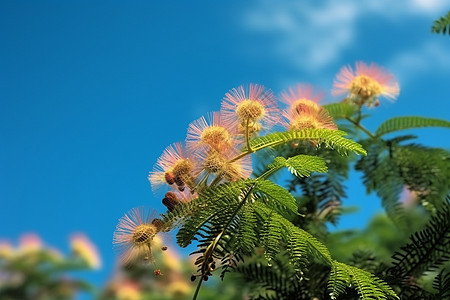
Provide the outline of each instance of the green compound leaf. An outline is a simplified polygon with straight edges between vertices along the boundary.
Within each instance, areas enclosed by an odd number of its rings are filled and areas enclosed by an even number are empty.
[[[356,112],[358,108],[354,105],[350,103],[346,103],[342,102],[344,103],[334,103],[322,106],[329,112],[329,113],[331,117],[336,120],[337,119],[343,119],[352,117]]]
[[[276,157],[273,162],[269,166],[269,171],[265,174],[270,174],[282,168],[286,167],[290,172],[296,176],[301,177],[308,177],[313,172],[326,173],[328,169],[325,162],[323,158],[317,156],[303,155],[299,155],[286,159],[283,157]],[[264,173],[263,177],[266,177]]]
[[[286,143],[304,140],[310,140],[325,144],[326,147],[333,148],[340,152],[346,153],[349,151],[358,154],[362,154],[366,155],[366,152],[361,145],[349,139],[343,138],[347,134],[343,131],[326,129],[305,129],[303,130],[271,133],[265,136],[253,138],[250,142],[251,148],[255,151],[265,148],[278,146]],[[247,149],[243,150],[247,152]]]
[[[276,201],[283,206],[287,208],[292,212],[297,213],[298,208],[296,203],[296,199],[284,188],[268,180],[260,180],[262,179],[256,181],[256,184],[254,188],[255,191],[265,194],[269,199]]]
[[[388,120],[382,123],[378,128],[375,135],[379,136],[396,131],[408,129],[412,128],[429,127],[450,127],[450,122],[445,120],[432,118],[428,118],[415,116],[405,116],[401,117],[396,117]]]
[[[261,233],[262,243],[265,247],[266,253],[265,253],[269,263],[279,251],[280,245],[280,241],[286,241],[291,262],[300,275],[304,267],[309,262],[308,258],[314,258],[322,262],[326,265],[331,265],[331,257],[329,252],[325,245],[324,245],[309,233],[295,226],[289,221],[271,209],[261,202],[255,202],[254,206],[255,210],[265,222]]]
[[[360,269],[346,264],[335,261],[333,261],[328,288],[331,299],[338,299],[339,295],[344,294],[347,287],[351,287],[357,291],[360,298],[364,300],[381,299],[399,299],[395,292],[383,281],[369,272]]]
[[[448,12],[447,15],[444,16],[434,21],[431,29],[432,33],[436,33],[438,34],[442,32],[442,34],[449,34],[450,36],[450,12]]]
[[[309,176],[313,172],[326,173],[328,170],[324,159],[320,157],[316,156],[302,155],[297,155],[286,160],[286,166],[290,172],[296,176],[301,177],[305,177]]]

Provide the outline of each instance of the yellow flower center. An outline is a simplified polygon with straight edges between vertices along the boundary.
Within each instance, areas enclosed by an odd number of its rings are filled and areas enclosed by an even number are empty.
[[[239,104],[236,110],[238,117],[241,122],[247,122],[247,120],[254,122],[259,120],[264,117],[265,113],[265,109],[263,105],[257,101],[248,99],[246,99]]]
[[[309,100],[305,98],[303,98],[296,100],[291,106],[291,112],[294,113],[299,114],[308,110],[319,111],[320,107],[317,103],[311,100]]]
[[[201,135],[201,141],[213,148],[217,149],[221,147],[223,145],[231,146],[231,139],[228,130],[223,127],[215,125],[214,125],[204,129]]]
[[[376,81],[368,76],[364,75],[359,75],[354,78],[350,85],[350,91],[352,94],[361,96],[363,98],[367,98],[381,94],[383,90],[382,86]]]
[[[175,177],[183,177],[187,175],[192,171],[193,167],[192,162],[188,159],[181,159],[177,161],[173,167],[172,172]]]
[[[227,161],[221,154],[214,151],[209,153],[203,164],[205,170],[212,173],[218,173],[222,172],[225,168]]]
[[[146,244],[152,241],[153,237],[156,235],[157,231],[156,226],[153,224],[139,224],[135,229],[132,236],[132,241],[135,245],[139,245]]]
[[[291,122],[290,127],[291,130],[296,130],[309,129],[320,128],[321,124],[314,116],[308,115],[299,115]]]

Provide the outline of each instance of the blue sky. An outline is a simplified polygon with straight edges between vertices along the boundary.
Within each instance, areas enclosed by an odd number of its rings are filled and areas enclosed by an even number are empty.
[[[396,115],[420,115],[447,119],[450,70],[450,37],[430,34],[431,21],[445,14],[450,8],[446,1],[417,0],[409,1],[328,1],[292,1],[204,1],[198,2],[176,1],[1,1],[0,9],[0,238],[15,241],[23,232],[36,232],[50,245],[68,251],[68,235],[78,231],[86,232],[98,246],[104,262],[103,269],[88,277],[99,283],[103,282],[113,268],[112,234],[117,221],[129,209],[146,204],[164,212],[159,196],[154,195],[147,180],[147,174],[165,147],[173,142],[184,140],[188,123],[202,115],[220,108],[220,100],[229,89],[251,82],[263,84],[278,93],[296,82],[309,82],[329,91],[333,78],[341,66],[360,60],[376,62],[390,70],[400,81],[401,93],[397,103],[385,102],[372,113],[376,116],[366,124],[372,130],[383,120]],[[364,224],[372,212],[380,208],[375,197],[366,197],[358,182],[353,180],[348,205],[362,205],[362,213],[343,219],[342,229]],[[448,133],[440,129],[424,129],[417,132],[425,144],[449,148]],[[334,99],[328,94],[328,103]]]

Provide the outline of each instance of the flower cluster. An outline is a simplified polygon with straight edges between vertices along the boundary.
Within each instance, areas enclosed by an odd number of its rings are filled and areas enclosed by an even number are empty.
[[[317,91],[309,84],[300,84],[281,93],[279,100],[287,106],[283,109],[278,108],[276,98],[272,91],[259,84],[251,84],[246,88],[241,86],[228,91],[222,100],[220,112],[213,112],[192,122],[188,128],[185,143],[177,142],[167,147],[157,161],[148,178],[154,191],[164,186],[169,188],[161,202],[172,212],[178,205],[197,199],[197,193],[204,188],[226,182],[231,182],[250,177],[252,170],[251,154],[260,149],[252,149],[250,140],[263,132],[270,132],[275,125],[289,131],[309,129],[320,129],[337,130],[336,125],[326,109],[319,104],[325,94]],[[336,77],[332,94],[337,95],[348,94],[344,101],[358,106],[360,110],[362,106],[377,106],[379,96],[384,96],[393,100],[398,94],[398,85],[392,75],[373,64],[357,63],[355,73],[351,67],[344,67]],[[162,229],[161,220],[147,217],[141,212],[134,210],[120,220],[114,238],[115,243],[123,250],[122,260],[127,261],[140,257],[152,262],[152,240]]]
[[[380,104],[378,97],[382,96],[393,101],[399,94],[399,86],[393,75],[374,64],[367,65],[363,62],[357,62],[354,70],[349,66],[345,66],[341,69],[334,82],[334,88],[331,93],[334,95],[348,95],[348,100],[361,106],[365,105],[369,107],[377,106]]]

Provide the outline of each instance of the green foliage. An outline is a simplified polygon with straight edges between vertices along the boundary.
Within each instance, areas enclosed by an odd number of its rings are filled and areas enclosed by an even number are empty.
[[[342,102],[338,103],[334,103],[322,106],[329,112],[329,113],[331,117],[336,120],[341,119],[349,118],[353,116],[357,111],[357,106],[351,103],[345,102]]]
[[[450,122],[444,120],[432,118],[427,118],[415,116],[403,116],[401,117],[396,117],[388,120],[384,122],[380,125],[376,131],[376,136],[381,136],[385,134],[401,130],[424,127],[450,127]]]
[[[363,144],[367,144],[368,151],[368,155],[360,159],[354,168],[363,172],[363,180],[368,193],[375,191],[382,200],[382,204],[386,209],[387,214],[400,225],[404,223],[402,219],[404,214],[402,205],[399,203],[400,195],[405,185],[411,191],[416,192],[419,200],[431,213],[442,205],[442,200],[448,192],[448,188],[450,185],[449,169],[450,155],[446,150],[434,148],[428,148],[414,144],[404,145],[398,144],[405,138],[395,138],[387,141],[380,140],[376,141],[371,140],[363,141]]]
[[[328,280],[328,292],[334,300],[341,294],[345,293],[350,288],[354,288],[359,294],[361,299],[398,299],[394,291],[382,280],[366,271],[336,261],[332,259],[328,250],[322,243],[305,231],[297,227],[281,216],[266,207],[261,203],[255,203],[255,208],[260,220],[264,220],[261,232],[261,240],[265,250],[265,255],[268,265],[256,262],[241,266],[237,270],[248,280],[258,287],[253,289],[259,296],[252,299],[309,299],[315,296],[325,297],[324,292],[326,283]],[[279,255],[284,249],[287,251],[288,263]],[[329,273],[328,277],[319,276],[318,269],[321,275]],[[309,266],[314,266],[310,272]]]
[[[305,177],[309,176],[313,172],[326,173],[328,169],[326,165],[324,160],[320,157],[308,155],[297,155],[286,159],[283,157],[278,157],[274,159],[273,163],[269,165],[268,173],[284,167],[287,167],[290,172],[296,176],[301,177]]]
[[[326,299],[326,283],[328,278],[329,268],[315,263],[309,264],[308,275],[306,280],[299,280],[293,267],[290,263],[286,253],[282,252],[272,260],[271,265],[267,265],[265,261],[260,259],[241,265],[235,270],[239,273],[238,279],[243,279],[250,290],[250,299],[275,299],[279,300],[300,299],[313,299],[316,297],[320,299]]]
[[[436,277],[434,281],[433,282],[433,288],[436,290],[435,299],[449,299],[450,297],[450,271],[446,270],[442,270]]]
[[[245,280],[253,285],[253,299],[291,299],[300,294],[299,291],[300,290],[299,281],[295,275],[295,273],[284,260],[278,258],[273,260],[272,265],[268,265],[262,262],[256,262],[238,267],[237,270]]]
[[[297,209],[296,200],[287,190],[271,181],[262,179],[257,181],[255,187],[255,191],[258,192],[267,197],[267,199],[272,200],[275,206],[271,205],[271,201],[266,201],[270,207],[278,207],[282,208],[277,210],[283,214],[285,208],[291,212],[296,213]]]
[[[442,34],[450,34],[450,12],[448,12],[447,15],[444,16],[434,21],[432,26],[431,31],[434,33],[438,33],[438,34],[442,32]]]
[[[263,241],[263,245],[268,246],[269,250],[266,246],[266,258],[270,262],[279,251],[280,246],[280,240],[286,242],[288,251],[290,253],[291,261],[297,269],[300,276],[302,272],[301,270],[305,263],[306,256],[312,257],[320,261],[325,264],[330,264],[331,258],[328,249],[319,241],[307,232],[295,226],[289,221],[266,206],[259,203],[255,203],[255,210],[258,214],[261,220],[266,220],[263,224],[262,237]]]
[[[393,267],[388,271],[394,277],[402,280],[402,284],[408,286],[410,278],[418,278],[426,272],[435,270],[441,266],[450,259],[450,198],[447,198],[446,205],[433,216],[431,218],[429,222],[424,229],[414,234],[410,238],[410,242],[402,247],[400,251],[396,252],[393,256]]]
[[[251,147],[254,151],[268,147],[274,147],[291,142],[296,142],[304,140],[311,140],[321,144],[322,142],[325,146],[336,150],[339,152],[347,153],[348,151],[360,154],[366,154],[366,152],[361,145],[351,140],[344,138],[346,134],[345,132],[337,130],[321,129],[306,129],[302,130],[285,132],[277,132],[269,134],[265,136],[253,138],[250,143]]]
[[[196,276],[198,282],[194,296],[196,300],[203,280],[209,280],[219,260],[222,280],[229,271],[238,270],[247,281],[255,285],[250,290],[253,299],[400,299],[396,293],[409,299],[436,299],[437,295],[446,297],[449,284],[448,273],[438,272],[449,258],[449,204],[443,200],[450,187],[450,153],[443,149],[431,148],[407,142],[416,137],[411,135],[398,136],[388,139],[384,135],[402,130],[423,127],[450,127],[450,121],[412,116],[394,118],[384,121],[374,134],[360,123],[367,117],[362,111],[366,98],[361,97],[360,102],[351,103],[347,100],[325,106],[330,115],[340,121],[340,128],[345,128],[357,138],[364,133],[367,137],[357,142],[344,137],[347,133],[341,130],[313,129],[270,133],[264,136],[251,138],[257,126],[247,120],[241,151],[234,157],[225,159],[226,164],[237,162],[245,156],[265,150],[264,165],[256,179],[243,179],[232,182],[224,179],[226,170],[197,178],[190,188],[198,194],[198,198],[188,203],[180,203],[163,217],[168,229],[178,228],[177,241],[182,248],[197,241]],[[327,224],[337,224],[343,201],[346,197],[345,184],[351,166],[361,173],[367,193],[375,192],[379,196],[389,218],[379,218],[369,225],[377,228],[379,234],[371,240],[374,231],[367,231],[357,234],[350,232],[328,234]],[[271,176],[286,167],[293,175],[287,189],[273,181]],[[386,263],[399,245],[405,242],[407,235],[423,225],[432,215],[429,225],[411,237],[411,242],[396,252],[392,266]],[[415,196],[417,203],[411,202],[412,209],[408,210],[400,198],[405,188]],[[423,276],[428,271],[436,272],[432,293],[431,275]],[[413,221],[417,214],[422,218],[421,222]],[[296,107],[297,113],[303,113],[302,107]],[[290,192],[300,192],[296,199]],[[419,280],[424,280],[423,289]],[[327,246],[334,248],[331,252]]]
[[[330,293],[331,299],[337,299],[341,294],[345,293],[346,289],[350,287],[354,288],[358,293],[361,299],[399,299],[395,293],[385,282],[368,272],[339,262],[333,261],[328,289]]]
[[[307,218],[296,218],[293,223],[302,228],[307,228],[309,232],[320,235],[324,234],[326,230],[325,223],[330,222],[333,224],[337,224],[339,216],[341,212],[341,205],[342,199],[346,197],[344,183],[348,175],[350,157],[340,155],[335,151],[324,148],[314,149],[311,147],[298,147],[285,153],[287,156],[292,155],[288,152],[296,151],[294,153],[301,151],[310,154],[314,154],[321,158],[328,163],[328,173],[312,173],[311,176],[302,178],[293,178],[288,185],[290,192],[296,192],[298,187],[302,195],[299,198],[299,209],[300,213],[305,214]]]

